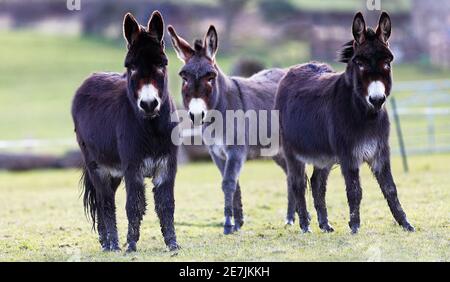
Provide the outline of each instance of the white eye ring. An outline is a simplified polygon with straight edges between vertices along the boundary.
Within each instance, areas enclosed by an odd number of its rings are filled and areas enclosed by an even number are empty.
[[[390,67],[389,63],[385,63],[384,65],[384,69],[386,70],[390,70],[391,67]]]
[[[183,77],[182,79],[183,83],[183,85],[187,84],[187,82],[188,82],[186,78]]]

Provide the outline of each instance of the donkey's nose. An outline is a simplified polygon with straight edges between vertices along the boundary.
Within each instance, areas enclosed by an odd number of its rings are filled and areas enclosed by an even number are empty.
[[[191,120],[193,124],[202,124],[205,117],[205,112],[203,111],[200,112],[202,113],[195,113],[189,112],[189,115]]]
[[[369,101],[376,109],[380,109],[382,107],[386,100],[386,98],[383,94],[383,96],[371,97],[369,97]]]
[[[157,100],[152,100],[154,101],[141,101],[139,105],[145,112],[145,113],[150,114],[154,112],[157,107],[159,103]]]

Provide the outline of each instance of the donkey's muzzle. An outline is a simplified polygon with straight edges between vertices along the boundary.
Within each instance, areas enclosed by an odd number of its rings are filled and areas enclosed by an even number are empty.
[[[380,110],[381,108],[384,104],[386,100],[386,98],[383,94],[383,96],[371,97],[369,99],[370,104],[377,110]]]
[[[159,104],[159,103],[156,99],[152,101],[141,101],[139,104],[140,108],[144,111],[146,115],[154,115],[156,114],[156,110]]]

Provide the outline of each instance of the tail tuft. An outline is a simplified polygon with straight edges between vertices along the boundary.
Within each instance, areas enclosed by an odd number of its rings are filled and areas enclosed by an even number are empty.
[[[89,177],[89,175],[85,167],[83,170],[80,182],[82,186],[83,192],[83,201],[84,209],[86,216],[91,218],[92,222],[92,228],[95,230],[97,207],[96,192],[94,187]]]

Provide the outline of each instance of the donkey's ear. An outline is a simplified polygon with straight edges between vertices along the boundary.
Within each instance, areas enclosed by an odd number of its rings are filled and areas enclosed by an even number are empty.
[[[378,26],[376,32],[377,35],[382,42],[387,43],[388,40],[391,34],[391,20],[389,16],[386,12],[383,12],[380,17]]]
[[[358,44],[362,44],[364,42],[365,38],[366,26],[364,18],[361,12],[358,12],[355,16],[353,21],[352,30],[353,35],[355,40]]]
[[[138,23],[134,17],[131,13],[127,13],[124,18],[123,27],[123,34],[125,38],[127,41],[128,45],[131,45],[136,39],[140,32],[140,27]]]
[[[164,33],[164,22],[162,16],[160,12],[156,10],[152,14],[149,20],[147,29],[149,33],[154,34],[159,41],[162,41]]]
[[[168,28],[169,35],[171,36],[171,41],[179,59],[185,63],[193,56],[195,52],[192,48],[188,42],[181,37],[178,36],[173,26],[169,25]]]
[[[218,47],[218,39],[217,32],[214,26],[212,25],[211,25],[208,30],[208,31],[205,36],[204,43],[204,48],[206,52],[206,56],[207,56],[212,60],[214,60]]]

